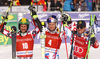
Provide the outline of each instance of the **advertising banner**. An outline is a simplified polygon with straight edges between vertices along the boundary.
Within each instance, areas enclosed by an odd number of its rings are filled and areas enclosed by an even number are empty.
[[[71,19],[75,21],[76,20],[90,20],[90,15],[96,15],[97,19],[100,20],[100,12],[62,12],[64,13],[68,13],[71,17]]]
[[[39,21],[46,21],[49,16],[51,15],[55,15],[58,19],[59,20],[60,20],[61,14],[60,12],[43,12],[45,13],[42,12],[38,12],[37,14],[39,19],[41,20]]]
[[[6,25],[6,30],[7,30],[11,31],[11,27],[14,26],[16,26],[16,28],[18,27],[17,24],[17,14],[10,14],[10,16],[8,16],[8,20],[9,19]],[[4,45],[11,44],[11,38],[7,37],[1,33],[0,34],[0,45]],[[0,14],[0,22],[2,22],[2,16]],[[19,29],[17,29],[17,30],[18,30]]]
[[[23,13],[27,12],[30,12],[28,8],[29,8],[29,5],[24,5],[26,6],[12,6],[11,12],[21,12],[19,13],[25,12]],[[35,5],[36,11],[37,9],[37,5]]]
[[[100,25],[97,25],[96,28],[96,33],[100,34]]]
[[[0,6],[0,13],[7,11],[8,7],[9,6]]]
[[[11,38],[8,37],[0,33],[0,45],[4,45],[11,44],[11,40],[12,42]],[[17,22],[10,22],[6,24],[6,30],[7,30],[11,31],[11,27],[14,26],[18,27],[17,24]]]

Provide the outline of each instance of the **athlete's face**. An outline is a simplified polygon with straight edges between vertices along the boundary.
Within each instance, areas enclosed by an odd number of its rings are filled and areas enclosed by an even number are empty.
[[[56,23],[48,23],[48,28],[49,26],[50,31],[54,31],[56,27]]]
[[[84,33],[86,29],[86,27],[82,26],[77,26],[77,32],[80,34]]]
[[[27,25],[23,24],[21,25],[20,26],[20,31],[23,33],[27,31]]]

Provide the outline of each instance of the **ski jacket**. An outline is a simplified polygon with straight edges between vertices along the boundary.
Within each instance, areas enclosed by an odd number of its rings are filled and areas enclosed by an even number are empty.
[[[74,50],[73,55],[76,57],[81,58],[85,58],[87,52],[88,46],[89,37],[86,35],[85,34],[88,34],[86,33],[84,34],[84,32],[81,36],[79,34],[75,34],[74,37]],[[99,47],[99,42],[98,44],[97,39],[94,44],[94,47],[92,43],[91,45],[92,47],[97,48]],[[71,41],[72,41],[72,40],[71,39]]]
[[[90,32],[85,32],[81,35],[78,34],[78,33],[74,35],[74,48],[73,55],[76,57],[81,58],[85,58],[85,56],[87,52],[88,47],[88,43],[89,39],[90,39],[88,35],[85,35],[89,33]],[[73,22],[67,26],[65,26],[66,35],[68,33],[66,32],[76,31],[76,22]],[[99,42],[98,44],[97,39],[94,44],[94,47],[92,43],[91,45],[92,47],[97,48],[99,47]],[[72,35],[71,38],[71,42],[70,42],[72,45],[72,39],[73,35],[72,34],[69,35]],[[69,30],[70,31],[68,31],[68,30]],[[69,36],[69,37],[70,37],[71,36]]]
[[[59,49],[62,41],[60,37],[59,36],[59,32],[57,32],[53,33],[53,31],[51,34],[49,30],[47,30],[46,33],[45,43],[45,47],[54,48],[55,50],[57,46],[57,49]],[[57,45],[58,42],[58,47]]]
[[[56,59],[59,59],[59,54],[58,54],[62,40],[61,39],[59,36],[59,32],[56,30],[51,32],[51,31],[47,29],[46,33],[45,44],[45,58],[48,59],[53,59],[55,56],[55,51],[57,54],[56,55]],[[57,52],[56,50],[57,48]]]
[[[37,34],[38,34],[40,30],[39,29],[37,26],[34,30],[26,32],[24,35],[21,35],[21,33],[19,31],[16,35],[16,47],[17,57],[32,57],[33,55],[33,50],[34,42],[34,38],[36,35]],[[8,37],[12,38],[11,34],[12,33],[4,28],[4,30],[2,34],[3,34]]]
[[[57,52],[56,54],[56,58],[55,59],[59,59],[59,51],[62,40],[63,39],[66,37],[66,38],[70,38],[71,34],[70,30],[68,28],[68,30],[65,35],[64,37],[64,31],[61,30],[61,34],[58,30],[57,28],[56,30],[51,32],[51,31],[47,29],[46,33],[45,44],[45,58],[48,59],[54,59],[55,56],[55,52]],[[59,38],[59,36],[60,36],[60,37]],[[57,48],[57,51],[56,50]]]

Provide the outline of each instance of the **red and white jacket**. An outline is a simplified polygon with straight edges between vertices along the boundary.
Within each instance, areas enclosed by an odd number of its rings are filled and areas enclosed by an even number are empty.
[[[58,32],[56,28],[55,31],[51,31],[47,29],[46,33],[44,34],[46,34],[45,43],[45,58],[48,59],[54,59],[55,56],[56,58],[57,59],[59,58],[58,54],[59,56],[59,51],[61,43],[62,42],[61,37],[58,36],[60,36],[59,33],[60,35],[59,30]],[[54,54],[57,53],[56,55]]]
[[[73,55],[78,58],[85,58],[87,51],[88,47],[88,43],[89,39],[87,35],[84,35],[89,33],[85,32],[81,35],[78,34],[78,33],[74,35],[74,48]],[[68,31],[69,33],[72,29],[72,31],[76,31],[77,30],[76,27],[76,22],[72,22],[72,23],[68,25],[70,26],[65,26],[65,31],[67,32]],[[97,48],[99,47],[99,42],[98,44],[97,39],[94,44],[94,47],[92,43],[91,45],[92,47]],[[71,41],[71,45],[72,43],[72,39],[73,35],[72,34]],[[69,31],[68,30],[69,28]],[[67,33],[66,32],[66,34],[67,34]]]
[[[87,36],[84,34],[80,36],[77,34],[75,34],[74,37],[74,48],[73,55],[76,57],[81,58],[85,58],[87,51],[88,47],[88,43],[89,39],[88,36]],[[99,47],[99,42],[98,44],[97,39],[94,44],[94,47],[92,43],[91,45],[92,47],[97,48]],[[71,39],[71,41],[72,41],[72,40]]]
[[[27,32],[23,35],[21,35],[19,31],[16,35],[16,47],[17,57],[32,57],[33,55],[33,50],[34,42],[34,38],[36,35],[37,34],[38,34],[40,30],[39,29],[37,26],[35,29],[29,32],[30,31]],[[7,30],[4,28],[4,30],[2,34],[4,34],[4,35],[9,37],[12,38],[11,36],[11,32]]]
[[[60,37],[59,36],[59,31],[55,30],[56,31],[50,32],[47,28],[46,34],[45,43],[45,47],[56,49],[56,48],[59,49],[62,41]]]

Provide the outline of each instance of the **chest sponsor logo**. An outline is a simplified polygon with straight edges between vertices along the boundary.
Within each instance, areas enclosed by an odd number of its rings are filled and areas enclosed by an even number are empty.
[[[18,42],[25,41],[32,41],[34,39],[30,38],[27,38],[23,39],[19,39],[15,40]]]
[[[84,52],[82,51],[84,51],[82,47],[75,46],[74,51],[80,54]]]
[[[51,38],[58,39],[58,37],[54,36],[47,35],[48,38]]]

